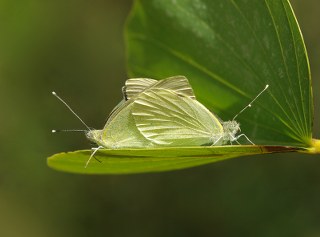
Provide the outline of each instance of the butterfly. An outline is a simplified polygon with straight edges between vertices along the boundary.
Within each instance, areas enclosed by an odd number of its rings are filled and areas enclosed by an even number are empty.
[[[124,99],[112,110],[103,129],[99,130],[92,130],[76,115],[85,125],[88,129],[85,136],[91,141],[98,145],[94,150],[87,163],[88,164],[90,160],[97,151],[102,148],[120,149],[126,148],[178,147],[201,146],[212,146],[225,145],[229,143],[236,142],[241,137],[245,137],[252,145],[253,143],[244,133],[237,135],[240,130],[240,124],[233,119],[230,121],[223,121],[216,115],[207,109],[204,105],[197,101],[192,88],[187,78],[183,76],[175,76],[161,80],[157,80],[146,78],[135,78],[127,80],[122,90]],[[267,86],[254,98],[253,102],[269,86]],[[242,110],[241,112],[246,108],[251,106],[251,103]],[[75,114],[69,106],[67,107]]]

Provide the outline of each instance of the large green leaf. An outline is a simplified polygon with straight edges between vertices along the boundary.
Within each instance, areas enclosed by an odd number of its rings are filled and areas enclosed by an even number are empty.
[[[197,98],[224,120],[229,120],[249,102],[266,84],[270,84],[269,91],[258,100],[249,111],[244,112],[237,118],[241,124],[242,131],[257,144],[310,146],[312,141],[312,128],[313,110],[311,84],[308,60],[303,40],[297,23],[289,2],[285,0],[236,0],[176,0],[136,0],[128,24],[127,33],[128,65],[130,76],[141,77],[162,78],[178,74],[187,76],[195,90]]]
[[[256,94],[268,84],[270,85],[268,92],[264,94],[247,110],[237,118],[242,130],[257,146],[190,147],[144,149],[100,150],[95,156],[101,163],[93,160],[86,169],[85,164],[90,155],[90,150],[56,154],[48,159],[48,165],[55,169],[71,172],[91,174],[111,174],[153,172],[180,169],[223,160],[239,156],[274,152],[299,151],[310,153],[319,153],[320,141],[312,139],[312,126],[313,114],[312,93],[308,59],[302,36],[290,5],[286,0],[136,0],[127,24],[126,35],[129,74],[133,77],[147,77],[160,79],[176,75],[184,75],[189,78],[198,99],[224,120],[229,120],[251,101]]]
[[[132,173],[155,172],[174,170],[206,164],[228,159],[243,155],[251,155],[263,153],[288,152],[297,151],[297,148],[291,147],[263,146],[265,147],[255,146],[225,146],[221,147],[190,147],[168,148],[138,149],[123,149],[119,150],[103,149],[98,152],[95,156],[96,160],[93,159],[85,169],[85,165],[90,156],[91,152],[90,150],[77,151],[66,153],[60,153],[48,158],[48,165],[53,168],[62,171],[86,174],[123,174]]]

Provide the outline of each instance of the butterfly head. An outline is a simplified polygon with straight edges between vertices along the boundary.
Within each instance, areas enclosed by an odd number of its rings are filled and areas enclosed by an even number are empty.
[[[234,140],[235,136],[240,130],[240,125],[237,121],[233,120],[231,121],[227,121],[222,123],[224,132],[223,140],[226,141],[230,141]]]
[[[88,139],[93,142],[99,145],[102,145],[100,141],[101,141],[101,131],[103,130],[87,130],[85,134]]]
[[[232,141],[237,141],[237,139],[241,136],[245,136],[249,142],[253,144],[246,136],[245,134],[241,134],[238,136],[235,135],[240,131],[241,131],[239,123],[235,121],[235,118],[248,108],[250,108],[251,107],[253,102],[270,86],[268,85],[266,85],[264,89],[256,96],[254,98],[249,104],[242,109],[239,113],[235,115],[231,121],[222,122],[223,130],[223,134],[222,139],[223,137],[223,143],[231,142],[232,145]]]

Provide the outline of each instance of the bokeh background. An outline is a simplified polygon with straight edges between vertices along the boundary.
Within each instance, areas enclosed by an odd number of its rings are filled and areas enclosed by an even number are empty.
[[[83,127],[65,107],[50,94],[53,89],[60,94],[91,127],[101,128],[107,115],[121,98],[121,87],[126,79],[125,48],[122,29],[133,1],[123,0],[99,0],[95,1],[73,0],[24,0],[0,0],[0,236],[61,236],[107,236],[136,237],[151,236],[155,237],[202,236],[260,236],[264,237],[291,236],[320,237],[320,156],[294,154],[264,155],[240,158],[185,170],[164,173],[116,176],[86,176],[63,173],[48,169],[45,158],[57,152],[89,148],[90,144],[81,133],[50,134],[51,129],[76,128]],[[310,59],[313,80],[316,112],[315,133],[319,138],[320,30],[319,23],[320,1],[312,0],[291,0],[304,35]]]

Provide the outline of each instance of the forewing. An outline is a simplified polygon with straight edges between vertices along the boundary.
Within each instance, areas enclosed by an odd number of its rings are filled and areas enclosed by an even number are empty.
[[[166,89],[174,91],[177,94],[182,95],[188,97],[192,99],[195,99],[195,96],[192,88],[187,78],[183,76],[174,76],[162,80],[153,86],[153,88]]]
[[[212,136],[219,134],[222,134],[222,126],[215,116],[199,102],[188,97],[179,95],[170,90],[152,88],[142,92],[134,101],[132,112],[136,125],[141,134],[155,144],[169,146],[195,146],[199,145],[210,144]]]
[[[129,102],[127,101],[123,98],[113,109],[108,116],[106,120],[105,128],[110,122],[114,119],[114,118],[122,109],[126,107]]]
[[[183,76],[174,76],[158,81],[154,79],[144,78],[133,78],[126,81],[125,85],[122,89],[123,95],[124,97],[122,101],[112,110],[107,119],[107,122],[105,126],[107,126],[110,121],[124,108],[133,102],[135,97],[144,91],[150,88],[166,89],[171,90],[180,95],[186,96],[192,99],[195,99],[195,94],[194,96],[193,90],[187,78]]]
[[[129,79],[125,82],[125,86],[123,88],[123,93],[125,100],[128,100],[132,98],[140,93],[146,89],[157,83],[158,81],[154,79],[144,78],[131,78],[133,79]]]
[[[142,135],[135,125],[135,122],[133,117],[131,111],[133,104],[126,105],[120,112],[113,115],[111,120],[110,118],[107,123],[103,129],[101,133],[101,140],[103,140],[103,145],[104,147],[116,149],[129,147],[132,148],[144,148],[150,146],[151,142]]]
[[[138,95],[145,90],[151,88],[158,88],[171,90],[180,95],[182,95],[195,99],[195,96],[192,88],[187,78],[183,76],[174,76],[161,80],[157,81],[157,80],[146,78],[136,78],[128,79],[125,84],[123,88],[123,93],[125,100],[129,100],[134,97]]]

